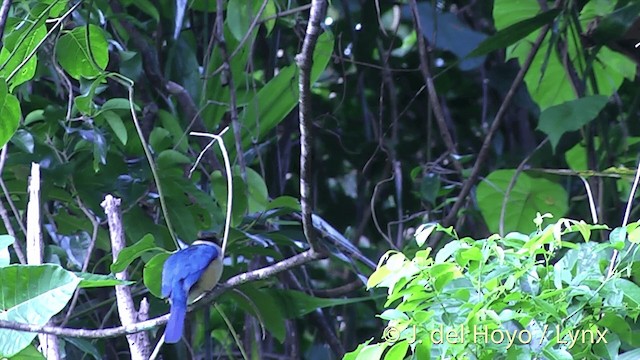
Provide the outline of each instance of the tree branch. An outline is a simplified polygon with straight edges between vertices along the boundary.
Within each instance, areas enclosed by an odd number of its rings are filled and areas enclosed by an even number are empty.
[[[480,169],[488,156],[493,136],[497,131],[516,92],[523,80],[551,25],[545,25],[541,30],[539,35],[533,44],[530,52],[521,67],[505,97],[487,134],[479,152],[475,163],[468,178],[465,182],[455,202],[447,216],[443,219],[442,224],[445,227],[451,226],[457,217],[457,213],[460,209],[479,175]],[[442,237],[442,233],[438,232],[429,240],[429,246],[433,247]],[[558,7],[562,0],[556,0],[554,7]]]
[[[326,16],[327,4],[326,0],[312,0],[309,19],[301,51],[296,57],[296,61],[299,68],[299,94],[300,150],[300,189],[303,231],[313,251],[323,252],[317,242],[312,220],[313,207],[311,202],[312,190],[311,182],[312,170],[311,166],[313,146],[311,111],[311,74],[314,50],[321,30],[320,24]]]
[[[70,337],[91,338],[110,338],[130,334],[134,334],[160,326],[167,322],[169,315],[167,314],[152,319],[135,323],[112,328],[91,330],[60,327],[47,325],[42,326],[40,325],[20,323],[4,320],[0,320],[0,328]],[[234,276],[219,286],[209,293],[202,299],[188,308],[189,312],[208,305],[226,291],[252,281],[262,280],[292,268],[323,258],[324,256],[312,250],[308,250],[301,253],[266,267]]]
[[[4,45],[2,41],[4,33],[6,22],[8,18],[8,13],[12,3],[12,0],[3,0],[1,5],[0,8],[0,49]]]
[[[410,6],[412,11],[417,34],[418,46],[420,57],[420,69],[427,87],[429,102],[432,108],[444,143],[451,155],[450,158],[458,173],[462,176],[463,167],[456,158],[457,150],[447,126],[446,121],[435,87],[432,75],[430,71],[425,39],[423,34],[416,0],[410,0]]]
[[[113,262],[116,262],[119,254],[126,246],[126,242],[120,209],[120,200],[109,194],[105,196],[101,205],[104,209],[108,221],[112,250]],[[125,285],[115,285],[118,314],[123,325],[136,324],[139,318],[131,292],[131,288]],[[151,347],[148,335],[144,332],[134,334],[130,334],[126,336],[129,346],[132,360],[147,360],[151,351]],[[128,280],[128,273],[126,270],[115,274],[116,278],[120,280]]]

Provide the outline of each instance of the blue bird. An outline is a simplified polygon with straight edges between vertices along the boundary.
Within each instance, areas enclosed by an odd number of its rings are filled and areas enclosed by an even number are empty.
[[[187,307],[188,303],[192,302],[205,293],[213,289],[220,279],[223,269],[223,263],[221,258],[222,252],[219,246],[211,241],[197,240],[190,246],[174,253],[168,257],[164,264],[162,274],[162,287],[161,291],[164,298],[170,298],[171,305],[169,318],[165,332],[165,343],[177,343],[182,336]]]

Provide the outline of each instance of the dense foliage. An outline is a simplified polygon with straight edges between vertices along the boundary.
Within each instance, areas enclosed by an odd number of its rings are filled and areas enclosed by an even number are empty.
[[[224,284],[196,305],[189,317],[185,340],[177,345],[158,345],[163,358],[419,359],[428,358],[581,358],[634,359],[637,353],[640,300],[636,246],[640,239],[634,170],[638,165],[640,91],[637,85],[640,2],[624,0],[369,1],[212,0],[3,0],[0,9],[0,145],[0,290],[0,357],[43,358],[36,346],[47,342],[23,326],[56,334],[47,354],[71,359],[136,357],[134,347],[150,352],[160,339],[169,306],[160,293],[162,264],[174,250],[201,237],[226,238]],[[433,331],[476,326],[502,334],[526,331],[532,338],[511,342],[439,342],[432,338]],[[142,340],[133,346],[116,288],[130,290],[141,321]],[[588,330],[609,340],[569,345],[565,339]],[[121,201],[113,219],[105,214],[108,193]],[[301,199],[305,182],[311,184],[308,203]],[[222,135],[210,148],[210,138],[193,132]],[[308,153],[308,168],[301,167],[299,158]],[[115,245],[119,234],[124,236],[123,250]],[[231,161],[229,173],[223,152],[227,151]],[[121,216],[123,231],[113,228]],[[316,13],[321,24],[308,21]]]

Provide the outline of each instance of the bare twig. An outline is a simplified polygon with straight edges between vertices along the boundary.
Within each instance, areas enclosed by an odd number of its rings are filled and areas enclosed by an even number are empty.
[[[410,6],[412,11],[417,34],[418,46],[420,57],[420,69],[426,84],[430,104],[432,108],[443,140],[451,156],[450,158],[457,171],[462,175],[463,167],[456,158],[457,150],[447,126],[446,121],[435,87],[432,75],[430,70],[425,39],[423,35],[417,4],[416,0],[410,0]]]
[[[312,4],[307,28],[301,51],[296,57],[296,61],[300,70],[299,77],[299,110],[301,154],[300,155],[300,187],[302,219],[304,233],[310,245],[312,250],[320,252],[322,251],[316,241],[316,235],[313,228],[312,215],[312,188],[311,184],[312,170],[312,151],[313,145],[311,113],[311,72],[313,60],[313,55],[316,44],[321,31],[320,24],[326,16],[327,4],[326,0],[312,0]]]
[[[92,330],[68,328],[46,325],[40,325],[20,323],[10,321],[0,320],[0,328],[31,332],[50,334],[61,336],[87,338],[109,338],[146,331],[164,324],[168,321],[169,315],[168,314],[148,320],[112,328]],[[226,291],[249,282],[261,280],[271,277],[279,273],[310,262],[322,258],[323,256],[311,250],[309,250],[291,257],[266,267],[234,276],[210,292],[205,297],[189,307],[188,311],[192,311],[202,307],[207,306],[216,298]]]
[[[27,233],[26,231],[27,263],[30,265],[39,265],[43,263],[44,246],[42,236],[40,225],[40,186],[41,182],[40,175],[40,166],[36,163],[31,163],[31,173],[28,186],[29,198],[27,206]],[[60,359],[58,338],[55,335],[39,334],[40,350],[46,359]]]
[[[227,60],[230,61],[241,51],[245,43],[250,37],[255,28],[263,21],[260,20],[268,2],[269,1],[263,0],[262,4],[251,23],[243,38],[240,41],[232,53],[229,55]],[[208,78],[215,76],[224,70],[225,65],[223,64],[210,74],[204,75]]]
[[[236,154],[241,177],[244,183],[246,183],[246,166],[242,144],[242,139],[240,125],[238,121],[237,100],[236,92],[230,64],[230,58],[227,49],[224,33],[223,0],[217,0],[216,5],[216,36],[218,45],[223,61],[223,79],[225,79],[229,90],[229,108],[234,137],[235,138]],[[267,1],[263,0],[263,7],[266,6]],[[260,16],[259,14],[256,18],[257,20]]]
[[[112,247],[113,261],[117,261],[118,256],[122,249],[126,247],[126,243],[120,210],[120,199],[116,199],[109,193],[101,204],[105,211],[109,226],[111,243]],[[116,298],[119,316],[121,321],[124,326],[132,325],[137,323],[139,318],[138,311],[136,310],[131,292],[131,288],[125,285],[115,285]],[[150,344],[148,336],[146,332],[141,332],[134,334],[126,335],[129,346],[132,359],[141,360],[148,360],[150,352]],[[128,273],[126,270],[115,274],[116,278],[120,280],[128,280]]]

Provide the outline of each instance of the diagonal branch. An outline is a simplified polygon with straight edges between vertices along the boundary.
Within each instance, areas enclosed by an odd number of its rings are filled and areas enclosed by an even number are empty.
[[[465,201],[477,179],[481,168],[487,158],[493,137],[497,131],[516,92],[530,67],[533,60],[548,32],[551,25],[545,25],[541,30],[528,55],[521,67],[505,97],[487,134],[479,152],[475,163],[468,178],[465,182],[455,202],[447,216],[443,219],[442,224],[445,227],[451,226],[454,222],[460,209]],[[429,246],[433,247],[442,237],[442,233],[439,232],[432,237],[429,242]],[[556,9],[562,1],[556,0],[555,5]]]
[[[0,49],[3,45],[2,40],[3,38],[6,22],[8,18],[8,13],[12,3],[12,0],[3,0],[1,5],[0,8]]]
[[[164,324],[168,321],[169,314],[148,320],[144,321],[112,328],[94,330],[69,328],[46,325],[40,325],[20,323],[4,320],[0,320],[0,328],[70,337],[89,338],[110,338],[130,334],[134,334],[151,329]],[[188,308],[189,312],[207,306],[215,299],[228,290],[238,287],[246,283],[266,279],[282,272],[322,258],[324,256],[312,250],[311,249],[266,267],[234,276],[216,288],[202,299]]]
[[[416,0],[411,0],[410,5],[413,15],[417,36],[419,55],[420,53],[420,69],[427,87],[429,102],[432,108],[443,140],[451,156],[450,157],[456,170],[462,175],[463,170],[462,166],[455,156],[457,155],[457,150],[447,126],[445,117],[439,101],[430,69],[427,55],[426,44],[423,34]]]

